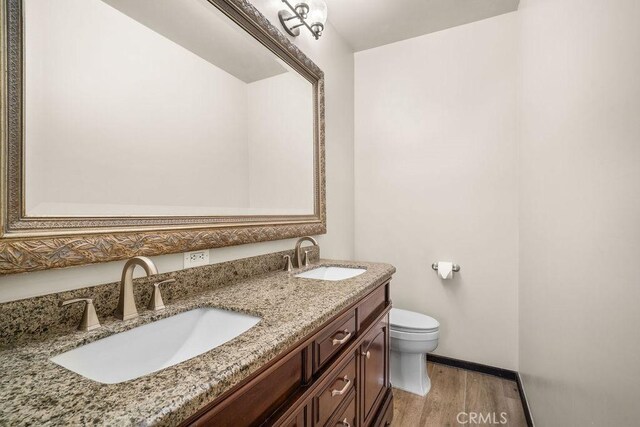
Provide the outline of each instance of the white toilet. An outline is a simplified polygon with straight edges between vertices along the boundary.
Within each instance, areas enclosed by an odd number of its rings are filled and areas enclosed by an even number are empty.
[[[438,344],[439,330],[439,322],[433,318],[422,314],[402,309],[392,308],[390,314],[390,339],[391,343],[390,378],[392,386],[408,392],[423,396],[429,392],[431,385],[426,366],[426,353],[435,350]]]

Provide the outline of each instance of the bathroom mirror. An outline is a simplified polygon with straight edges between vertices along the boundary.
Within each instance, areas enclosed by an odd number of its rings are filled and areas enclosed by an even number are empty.
[[[3,60],[9,70],[3,81],[3,225],[0,246],[0,273],[10,273],[121,259],[136,255],[152,255],[322,233],[326,230],[324,199],[324,109],[322,72],[247,2],[219,0],[3,0]]]

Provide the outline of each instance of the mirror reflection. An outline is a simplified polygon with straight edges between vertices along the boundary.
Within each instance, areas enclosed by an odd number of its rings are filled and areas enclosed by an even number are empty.
[[[25,208],[27,216],[177,216],[309,215],[314,213],[314,85],[205,0],[24,0],[24,92]]]

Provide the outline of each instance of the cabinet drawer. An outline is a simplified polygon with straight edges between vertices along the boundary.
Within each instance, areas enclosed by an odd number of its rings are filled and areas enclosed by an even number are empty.
[[[348,363],[341,369],[332,374],[331,378],[321,390],[316,394],[315,401],[315,407],[316,425],[324,425],[331,417],[346,399],[350,397],[356,386],[357,381],[356,374],[356,360],[353,356]]]
[[[329,423],[329,426],[342,427],[356,427],[356,402],[355,393],[353,393],[350,401],[340,414],[336,417],[335,417],[333,422]]]
[[[383,285],[374,291],[362,301],[358,308],[359,329],[369,326],[384,309],[386,305],[386,289],[387,285]]]
[[[356,318],[355,313],[353,311],[334,322],[325,328],[322,333],[314,342],[314,373],[319,369],[343,348],[344,348],[355,338],[356,332]]]

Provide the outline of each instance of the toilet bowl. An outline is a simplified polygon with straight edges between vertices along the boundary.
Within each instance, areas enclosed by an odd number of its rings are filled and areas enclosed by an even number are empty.
[[[399,389],[422,396],[424,396],[429,392],[431,385],[426,366],[426,353],[435,350],[438,344],[439,330],[439,322],[433,318],[422,314],[402,309],[392,308],[390,314],[390,345],[391,349],[390,372],[390,378],[392,386]]]

